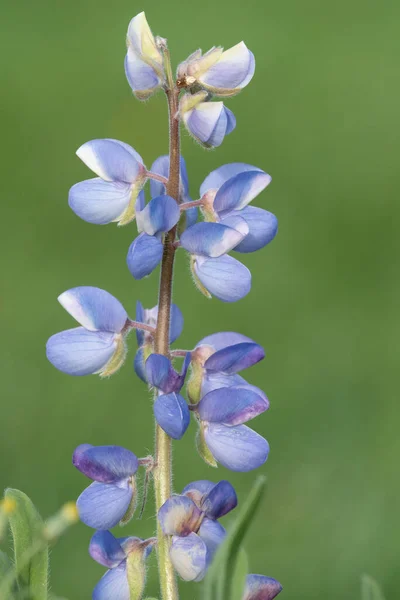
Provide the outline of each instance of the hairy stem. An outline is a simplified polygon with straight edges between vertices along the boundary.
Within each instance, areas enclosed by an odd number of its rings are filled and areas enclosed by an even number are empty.
[[[169,355],[169,340],[170,314],[172,295],[173,272],[175,253],[175,246],[176,226],[165,235],[160,281],[158,305],[158,318],[155,339],[155,352],[165,355]],[[156,429],[156,441],[154,478],[156,505],[157,513],[159,509],[172,494],[172,448],[171,439],[157,424]],[[179,90],[170,85],[166,91],[168,101],[170,133],[170,169],[168,182],[166,188],[167,194],[179,202],[180,167],[179,121],[175,118],[177,113]],[[169,555],[170,543],[170,538],[164,535],[157,521],[158,555],[159,576],[162,600],[178,600],[179,596],[175,572]]]

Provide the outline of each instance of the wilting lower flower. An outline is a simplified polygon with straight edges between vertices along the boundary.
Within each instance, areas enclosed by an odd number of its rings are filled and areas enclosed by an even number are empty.
[[[180,374],[174,369],[169,358],[159,354],[150,354],[145,363],[146,377],[149,384],[158,390],[158,395],[154,403],[154,414],[158,424],[172,439],[181,439],[189,426],[190,420],[190,414],[188,406],[185,400],[179,393],[184,383],[186,375],[190,362],[190,353],[187,353]]]
[[[78,497],[77,504],[81,520],[87,525],[95,529],[105,530],[113,527],[122,521],[127,522],[132,517],[135,506],[136,497],[135,490],[135,474],[138,468],[138,460],[134,453],[124,448],[117,446],[93,446],[89,444],[82,444],[75,449],[73,456],[73,465],[86,476],[93,480],[92,484]]]
[[[231,163],[223,166],[215,170],[208,175],[200,187],[200,194],[204,202],[203,212],[207,220],[218,221],[233,227],[239,218],[245,220],[249,229],[248,235],[234,250],[245,253],[256,251],[268,244],[275,237],[278,227],[278,223],[275,215],[262,209],[248,205],[256,196],[268,186],[271,181],[271,177],[259,168],[243,163]]]
[[[177,572],[185,581],[199,581],[203,578],[216,550],[226,535],[225,530],[216,520],[226,514],[236,506],[237,502],[236,492],[228,481],[222,481],[217,484],[207,481],[198,481],[187,486],[181,495],[173,496],[167,500],[158,512],[158,518],[164,534],[173,536],[170,552],[171,559]]]
[[[145,540],[135,537],[116,538],[108,531],[97,531],[90,540],[89,553],[95,561],[109,569],[96,586],[93,592],[92,600],[131,600],[131,589],[133,586],[137,598],[141,597],[144,589],[146,573],[145,561],[156,543],[156,537]]]
[[[222,47],[214,47],[202,56],[201,49],[194,53],[187,59],[179,65],[177,74],[179,78],[185,82],[188,87],[192,85],[200,86],[213,94],[220,96],[232,96],[240,92],[251,80],[254,74],[255,68],[255,61],[253,53],[248,49],[244,42],[240,43],[224,52]]]
[[[180,105],[180,114],[185,125],[188,131],[199,143],[208,148],[218,147],[222,144],[224,137],[233,131],[236,126],[236,120],[233,113],[229,109],[224,106],[223,102],[215,102],[205,101],[207,98],[207,92],[200,92],[193,95],[185,95],[181,98]]]
[[[282,590],[281,584],[276,580],[272,578],[261,575],[252,574],[247,576],[246,583],[245,592],[243,596],[243,600],[273,600]]]
[[[123,330],[127,320],[127,314],[121,303],[113,296],[104,290],[94,287],[83,286],[71,289],[61,294],[58,299],[61,304],[82,326],[64,331],[54,335],[47,341],[46,352],[48,360],[59,370],[70,375],[78,375],[99,374],[103,376],[111,375],[122,365],[126,353]]]
[[[180,216],[180,211],[177,202],[171,197],[167,195],[162,195],[152,199],[147,205],[144,205],[144,198],[140,198],[140,203],[137,208],[136,217],[139,235],[130,246],[127,257],[127,265],[131,273],[135,279],[139,280],[151,273],[161,261],[163,252],[163,243],[162,238],[163,234],[171,229],[178,223]]]
[[[145,368],[145,363],[148,357],[154,351],[154,342],[152,334],[146,331],[136,329],[137,342],[139,347],[135,357],[134,368],[137,375],[143,382],[148,383]],[[181,334],[183,329],[183,316],[179,308],[172,303],[170,317],[170,331],[169,342],[172,343],[176,341]],[[141,303],[138,301],[136,307],[136,320],[156,328],[158,316],[158,305],[150,309],[144,309]]]
[[[69,205],[76,214],[85,221],[96,224],[105,224],[117,221],[119,225],[127,224],[134,218],[136,199],[147,178],[147,171],[139,154],[131,147],[123,142],[111,139],[96,139],[84,144],[78,149],[77,154],[86,165],[97,174],[97,178],[87,180],[74,185],[69,191]]]

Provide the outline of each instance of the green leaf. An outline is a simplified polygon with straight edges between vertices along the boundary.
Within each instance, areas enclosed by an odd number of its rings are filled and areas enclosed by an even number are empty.
[[[363,575],[361,579],[362,593],[362,600],[385,600],[383,593],[378,583],[371,577],[367,575]]]
[[[14,547],[14,558],[17,580],[20,588],[29,588],[30,600],[47,600],[48,596],[48,546],[41,536],[43,522],[37,510],[27,495],[17,489],[7,489],[4,497],[14,500],[16,504],[16,508],[9,518]]]
[[[241,544],[255,514],[262,498],[265,489],[266,481],[266,477],[259,477],[254,485],[233,526],[229,532],[225,540],[218,550],[215,556],[208,574],[205,580],[204,593],[205,600],[241,600],[244,589],[244,580],[247,574],[247,560],[241,548]]]

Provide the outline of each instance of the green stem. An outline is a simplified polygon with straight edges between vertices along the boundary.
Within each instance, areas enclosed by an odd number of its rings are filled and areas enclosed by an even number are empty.
[[[175,227],[165,235],[163,256],[161,268],[158,307],[158,318],[155,339],[155,352],[169,356],[169,339],[170,315],[172,296],[173,266],[174,268],[176,227]],[[168,182],[166,188],[167,194],[179,202],[180,172],[180,155],[179,122],[177,118],[179,90],[172,83],[169,56],[164,50],[165,61],[169,75],[169,85],[166,91],[169,111],[170,169]],[[156,441],[154,479],[156,506],[157,511],[172,494],[172,448],[171,439],[157,424],[156,429]],[[179,596],[175,572],[170,557],[170,537],[164,535],[160,525],[157,520],[158,556],[158,562],[161,594],[162,600],[178,600]]]

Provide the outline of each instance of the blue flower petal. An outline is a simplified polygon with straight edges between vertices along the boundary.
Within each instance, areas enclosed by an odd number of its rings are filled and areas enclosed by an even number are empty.
[[[100,177],[106,181],[118,181],[128,183],[132,183],[139,177],[143,175],[144,169],[142,160],[139,154],[127,144],[113,139],[95,139],[82,145],[76,152],[79,158],[94,172]]]
[[[180,212],[178,204],[174,199],[167,195],[163,195],[152,199],[145,207],[142,211],[138,212],[136,218],[139,232],[145,231],[144,232],[152,236],[162,232],[167,232],[175,226],[179,220],[180,216]]]
[[[158,424],[172,439],[181,439],[189,426],[190,420],[190,412],[185,400],[180,394],[174,393],[159,395],[154,404],[154,414]]]
[[[218,190],[225,182],[239,174],[250,171],[258,171],[262,173],[264,172],[255,166],[244,163],[229,163],[212,171],[205,179],[201,185],[200,190],[200,196],[202,196],[211,190]]]
[[[202,500],[201,509],[209,519],[218,519],[225,515],[236,507],[238,502],[235,490],[231,484],[227,481],[223,480],[214,485],[208,492]]]
[[[158,511],[158,519],[161,527],[165,535],[177,535],[181,536],[188,535],[191,531],[197,531],[202,519],[202,512],[190,498],[182,495],[176,495],[169,498]]]
[[[135,318],[137,322],[145,323],[145,314],[143,306],[140,301],[136,301],[136,311]],[[136,337],[138,346],[141,346],[143,344],[145,336],[144,331],[140,329],[135,329]]]
[[[243,241],[235,247],[235,251],[243,253],[247,253],[256,251],[264,247],[272,241],[276,235],[278,230],[278,221],[275,215],[258,207],[248,206],[239,211],[234,211],[228,214],[221,222],[229,226],[234,227],[239,218],[245,220],[248,226],[248,233]]]
[[[269,409],[269,402],[254,391],[244,386],[245,387],[232,387],[220,388],[210,392],[201,399],[197,407],[198,413],[203,421],[218,423],[233,426],[240,425],[252,419]]]
[[[183,331],[184,321],[182,313],[176,304],[172,304],[171,307],[170,330],[170,343],[175,342],[179,337]]]
[[[214,210],[219,214],[225,214],[229,211],[243,209],[260,193],[271,183],[271,178],[267,173],[257,170],[240,173],[227,181],[220,187],[214,199],[213,206]]]
[[[219,223],[199,222],[190,227],[183,232],[180,239],[183,248],[192,254],[202,255],[214,258],[220,257],[228,252],[240,243],[246,237],[248,230],[247,226],[245,232],[241,232],[236,229],[224,225]]]
[[[232,345],[222,349],[216,352],[209,357],[204,364],[204,368],[208,371],[221,372],[228,374],[233,374],[249,367],[264,359],[265,353],[261,346],[253,342],[243,342],[238,344]]]
[[[180,191],[180,202],[187,202],[191,201],[189,193],[189,185],[186,164],[184,159],[181,155],[180,160],[180,178],[181,182]],[[164,155],[157,158],[151,166],[151,171],[168,179],[169,175],[169,155]],[[150,182],[151,197],[154,198],[166,193],[165,185],[158,181],[151,179]]]
[[[117,525],[125,515],[129,507],[132,497],[133,491],[128,481],[121,482],[117,485],[94,482],[82,492],[77,501],[77,506],[82,522],[95,529],[104,530],[109,529]]]
[[[115,334],[107,332],[95,332],[89,331],[82,327],[78,327],[58,333],[50,337],[46,346],[46,354],[49,361],[58,369],[64,373],[76,376],[82,376],[97,373],[102,370],[112,358],[117,347],[117,343],[115,339]]]
[[[128,47],[128,49],[124,64],[126,77],[132,90],[140,100],[144,100],[148,98],[161,86],[162,82],[153,67],[141,60],[131,47]]]
[[[183,489],[182,494],[186,495],[194,501],[199,508],[201,508],[202,502],[205,496],[215,487],[215,483],[207,480],[199,480],[189,484]]]
[[[208,147],[218,147],[222,142],[225,136],[233,130],[236,124],[235,119],[232,112],[224,106],[223,102],[200,102],[192,109],[183,113],[182,118],[187,128],[193,137],[203,144]]]
[[[208,447],[216,460],[225,467],[233,471],[242,472],[246,472],[255,469],[264,464],[267,459],[269,451],[269,446],[267,441],[256,432],[244,425],[239,425],[234,427],[230,427],[217,423],[210,423],[205,429],[205,439]]]
[[[139,348],[135,356],[134,361],[134,369],[136,374],[143,382],[147,384],[144,356],[144,352],[143,348]]]
[[[221,388],[226,387],[241,386],[245,386],[249,385],[244,378],[236,374],[232,375],[227,375],[223,373],[213,372],[206,373],[203,378],[201,390],[201,396],[203,397],[211,391]],[[252,386],[259,392],[262,397],[266,396],[259,389]]]
[[[183,385],[187,368],[183,374],[177,373],[173,367],[170,359],[163,355],[154,353],[149,356],[145,365],[147,379],[150,384],[151,385],[161,390],[166,394],[173,392],[179,392]]]
[[[58,300],[65,310],[79,322],[82,326],[91,331],[105,331],[109,332],[120,333],[126,322],[127,318],[127,314],[123,306],[116,298],[106,291],[97,287],[85,286],[80,286],[66,291],[59,296]]]
[[[251,288],[251,273],[243,264],[227,255],[224,255],[218,258],[205,258],[200,256],[196,256],[194,267],[195,274],[207,290],[213,295],[225,302],[234,302],[239,300],[248,294]]]
[[[130,600],[130,593],[126,570],[126,562],[117,567],[107,571],[95,587],[93,591],[92,600]]]
[[[127,557],[119,542],[109,531],[97,531],[92,537],[89,546],[89,554],[98,563],[108,568],[112,568],[117,566]]]
[[[105,181],[100,178],[93,178],[76,184],[70,189],[69,193],[68,202],[71,209],[82,219],[87,222],[95,224],[107,224],[118,220],[128,207],[132,193],[132,188],[131,184],[120,182],[113,182]]]
[[[213,558],[216,551],[220,545],[224,540],[226,536],[226,532],[223,526],[218,523],[217,521],[205,518],[202,523],[198,532],[199,537],[205,542],[207,549],[207,567],[211,564]]]
[[[88,477],[96,481],[107,483],[113,483],[119,480],[127,478],[135,474],[138,468],[138,460],[134,453],[129,450],[119,446],[93,446],[89,447],[86,444],[78,446],[73,455],[73,465]]]
[[[244,597],[243,595],[243,600],[272,600],[279,594],[282,588],[281,584],[276,580],[272,578],[261,575],[252,574],[247,576]]]
[[[198,78],[201,85],[217,95],[232,95],[247,85],[253,77],[255,69],[255,62],[253,53],[247,47],[244,42],[240,43],[222,53],[219,59]]]
[[[142,233],[135,239],[129,248],[127,258],[127,265],[129,270],[134,278],[139,280],[148,275],[154,270],[161,261],[163,252],[163,243],[156,237]]]
[[[200,581],[205,575],[207,567],[207,547],[204,541],[195,533],[190,533],[190,535],[183,537],[174,537],[171,545],[170,554],[172,562],[180,577],[186,581]]]
[[[196,346],[196,348],[203,345],[211,346],[217,351],[232,345],[248,342],[254,343],[252,339],[242,334],[235,332],[220,332],[204,337]]]

